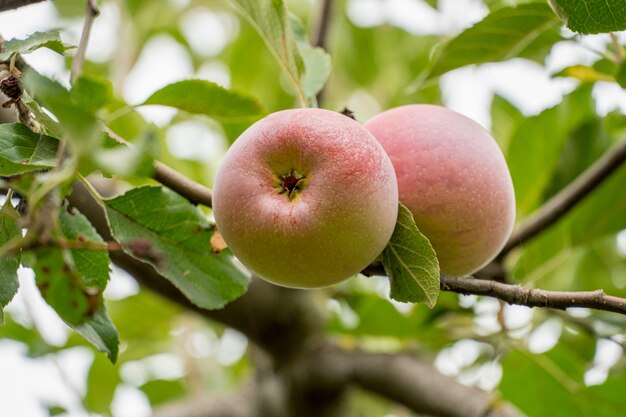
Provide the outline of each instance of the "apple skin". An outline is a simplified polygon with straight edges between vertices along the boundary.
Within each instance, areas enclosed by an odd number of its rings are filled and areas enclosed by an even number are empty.
[[[465,276],[477,271],[491,261],[501,250],[511,233],[515,219],[515,196],[511,177],[505,160],[496,142],[487,131],[474,121],[458,113],[440,106],[419,104],[399,107],[383,112],[367,122],[365,126],[381,143],[393,163],[397,176],[400,201],[409,208],[419,229],[431,242],[439,260],[441,272],[448,275]]]
[[[339,113],[320,109],[294,109],[274,113],[255,123],[240,136],[230,148],[218,170],[214,184],[213,209],[217,226],[234,255],[253,272],[268,281],[283,286],[297,288],[317,288],[335,284],[360,272],[381,253],[392,235],[397,217],[398,205],[397,183],[391,162],[380,144],[361,124]],[[296,187],[290,198],[287,190]]]

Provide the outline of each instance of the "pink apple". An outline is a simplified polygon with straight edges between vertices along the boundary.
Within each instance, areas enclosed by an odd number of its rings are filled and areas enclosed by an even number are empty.
[[[391,237],[397,216],[398,202],[397,184],[392,164],[379,143],[361,124],[341,114],[321,109],[295,109],[274,113],[257,122],[242,134],[229,150],[218,171],[214,186],[213,208],[217,226],[233,253],[244,265],[264,279],[282,286],[301,288],[313,288],[331,285],[357,274],[380,254]]]
[[[428,237],[438,256],[442,273],[460,276],[471,274],[490,262],[502,248],[511,233],[515,217],[515,203],[513,186],[506,162],[497,144],[487,131],[471,119],[443,107],[431,105],[409,105],[385,111],[367,122],[365,126],[380,142],[392,161],[397,175],[400,200],[410,209],[421,232]]]

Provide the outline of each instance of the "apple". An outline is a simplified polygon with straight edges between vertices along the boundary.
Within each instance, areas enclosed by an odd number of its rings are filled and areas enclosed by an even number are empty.
[[[397,182],[391,162],[379,143],[362,125],[348,117],[328,110],[307,108],[281,111],[265,117],[248,128],[231,146],[218,170],[214,184],[213,210],[217,227],[234,255],[249,269],[266,280],[282,286],[298,288],[317,288],[335,284],[360,272],[380,254],[390,239],[396,222],[398,206]]]
[[[463,276],[471,274],[487,264],[499,253],[511,233],[515,219],[515,199],[512,181],[506,162],[498,145],[488,132],[477,123],[458,113],[440,106],[419,104],[399,107],[383,112],[367,122],[365,126],[380,142],[392,161],[397,176],[400,201],[409,208],[419,229],[431,242],[439,260],[442,273],[450,275]]]

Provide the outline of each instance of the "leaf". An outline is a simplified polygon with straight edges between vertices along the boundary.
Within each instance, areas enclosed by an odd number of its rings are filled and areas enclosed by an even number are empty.
[[[72,249],[70,252],[76,272],[80,275],[82,285],[89,287],[95,287],[102,291],[104,290],[109,280],[110,270],[109,266],[111,262],[107,250],[81,249]],[[59,220],[60,228],[66,239],[72,241],[90,243],[104,243],[103,239],[99,235],[87,218],[76,209],[64,209],[60,211]]]
[[[391,240],[383,252],[383,262],[384,268],[391,282],[391,298],[403,302],[419,302],[427,304],[431,308],[435,306],[440,286],[439,265],[434,251],[427,238],[420,233],[408,208],[399,203],[398,219]]]
[[[520,110],[507,100],[498,95],[494,95],[491,107],[491,114],[492,124],[491,129],[493,136],[504,154],[506,155],[511,138],[524,119],[524,117]]]
[[[95,163],[100,170],[107,176],[115,175],[122,178],[127,178],[135,176],[151,176],[154,170],[154,158],[156,153],[157,133],[156,129],[150,129],[143,134],[130,145],[126,145],[116,141],[107,135],[105,136],[104,149],[94,156]]]
[[[56,81],[43,76],[32,70],[24,71],[22,79],[26,88],[33,91],[35,98],[42,101],[44,106],[57,117],[67,137],[78,151],[84,153],[93,153],[94,147],[100,138],[96,119],[93,113],[87,108],[83,107],[83,103],[77,103],[68,90]]]
[[[87,392],[85,393],[84,402],[89,411],[95,412],[104,415],[111,415],[110,409],[115,393],[117,387],[122,381],[120,376],[118,367],[110,364],[100,356],[96,356],[92,364],[87,377]]]
[[[569,137],[576,128],[586,121],[596,117],[590,85],[584,85],[564,98],[560,104],[544,111],[540,114],[526,119],[519,127],[513,135],[507,152],[506,157],[515,188],[517,208],[519,213],[524,215],[530,213],[541,201],[545,188],[549,185],[563,149]]]
[[[147,382],[140,387],[139,387],[149,399],[150,403],[153,407],[161,404],[165,404],[174,400],[184,397],[187,391],[185,381],[181,379],[170,380],[158,379],[154,379]]]
[[[82,324],[73,327],[74,331],[80,335],[100,351],[106,354],[112,363],[116,362],[119,349],[119,335],[113,323],[107,313],[103,303],[96,313],[93,318]]]
[[[230,0],[255,29],[262,38],[278,63],[294,89],[296,96],[303,105],[306,101],[304,89],[301,83],[301,79],[304,68],[304,64],[296,45],[289,18],[287,8],[283,0]]]
[[[75,103],[80,107],[91,113],[94,113],[103,107],[112,99],[113,89],[110,81],[105,79],[98,78],[90,75],[81,74],[74,82],[70,93]]]
[[[584,65],[574,65],[565,68],[554,75],[554,77],[572,77],[579,80],[584,83],[591,83],[601,81],[614,82],[615,80],[612,76],[599,71],[592,67]]]
[[[540,3],[530,3],[512,7],[502,8],[488,15],[484,19],[462,33],[445,45],[435,60],[427,78],[433,78],[452,70],[468,65],[503,61],[516,57],[524,57],[534,59],[545,56],[553,44],[563,39],[558,31],[560,23],[547,5]]]
[[[57,149],[59,144],[58,140],[49,136],[34,133],[24,125],[15,123],[16,124],[0,124],[0,175],[9,176],[27,172],[35,171],[55,166]]]
[[[538,417],[612,417],[622,415],[626,403],[624,392],[625,374],[611,376],[604,384],[588,387],[583,385],[583,374],[589,362],[588,358],[582,357],[579,352],[580,346],[572,343],[564,344],[559,342],[556,347],[544,354],[534,354],[517,349],[511,350],[503,361],[503,377],[500,387],[503,397],[512,402],[529,416]]]
[[[67,50],[73,48],[65,44],[61,41],[59,30],[51,30],[53,31],[41,32],[36,32],[32,34],[25,39],[13,39],[5,41],[3,45],[3,50],[0,54],[0,61],[7,61],[14,54],[27,54],[43,47],[50,49],[62,55]]]
[[[258,119],[267,113],[260,102],[252,96],[235,90],[229,90],[209,81],[195,79],[177,82],[164,87],[151,95],[142,105],[161,105],[173,107],[192,113],[203,114],[220,120],[235,121],[254,119]]]
[[[3,310],[13,298],[18,291],[19,285],[17,272],[20,262],[20,253],[12,255],[0,257],[0,324],[4,324],[4,319]],[[13,207],[10,200],[8,198],[0,210],[0,247],[12,239],[21,235],[21,230],[17,223],[19,216]]]
[[[570,30],[584,34],[592,34],[613,32],[626,30],[626,3],[622,0],[549,0],[550,5],[554,11]]]
[[[212,309],[220,308],[243,293],[248,283],[248,277],[233,264],[232,258],[225,251],[218,254],[212,253],[211,238],[213,229],[198,209],[182,197],[170,190],[159,187],[142,187],[131,190],[124,195],[105,201],[108,220],[115,238],[123,245],[125,252],[152,265],[166,278],[179,288],[190,301],[203,308]]]
[[[331,72],[331,57],[323,48],[311,46],[303,25],[299,18],[292,14],[290,15],[292,28],[298,49],[303,59],[304,65],[304,72],[302,81],[305,97],[310,98],[314,97],[325,85]]]
[[[82,324],[95,314],[101,298],[101,294],[87,289],[82,284],[80,275],[72,263],[69,251],[57,247],[43,246],[33,250],[37,260],[33,265],[37,285],[43,297],[46,301],[66,323],[72,326]]]

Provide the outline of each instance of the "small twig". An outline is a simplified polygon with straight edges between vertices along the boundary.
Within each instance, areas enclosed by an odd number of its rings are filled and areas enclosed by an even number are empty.
[[[194,181],[164,164],[155,160],[153,178],[157,181],[180,194],[194,204],[202,204],[208,207],[212,207],[212,191],[208,188]]]
[[[561,319],[570,323],[580,328],[586,333],[591,336],[607,340],[617,344],[623,351],[626,355],[626,343],[619,340],[614,336],[606,334],[602,334],[596,329],[594,325],[587,320],[581,318],[575,317],[565,312],[553,310],[553,314]]]
[[[470,278],[461,278],[442,275],[440,284],[441,290],[465,294],[481,295],[494,297],[510,304],[521,305],[532,307],[542,307],[560,309],[575,307],[581,307],[626,314],[626,299],[607,295],[601,290],[576,292],[550,291],[525,288],[518,285],[505,284],[492,281]]]
[[[601,184],[626,161],[626,139],[607,152],[572,182],[549,200],[514,232],[498,256],[500,260],[513,249],[529,240],[554,224]]]
[[[99,14],[99,10],[96,5],[95,0],[87,0],[87,2],[83,29],[76,54],[72,62],[71,73],[71,80],[73,83],[82,71],[92,26],[95,19]]]
[[[623,62],[625,58],[625,52],[617,36],[614,32],[611,32],[610,34],[615,50],[616,57],[619,62]]]
[[[0,0],[0,12],[16,9],[25,6],[41,2],[46,0]]]
[[[313,45],[327,50],[327,42],[331,19],[331,13],[333,4],[333,0],[322,0],[322,3],[316,33],[313,41]],[[318,93],[316,97],[318,105],[321,105],[325,95],[325,86]]]

